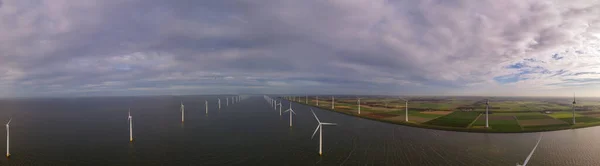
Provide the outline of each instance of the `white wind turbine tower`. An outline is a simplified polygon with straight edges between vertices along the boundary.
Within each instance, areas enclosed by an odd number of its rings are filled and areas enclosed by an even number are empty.
[[[206,99],[205,101],[205,112],[207,116],[208,114],[208,103]]]
[[[490,99],[486,100],[486,118],[485,116],[486,120],[486,126],[484,127],[489,128],[488,117],[489,119],[489,100]]]
[[[526,166],[528,162],[532,156],[534,152],[539,144],[542,138],[542,134],[540,134],[540,136],[536,144],[526,159],[522,165],[517,163],[516,165],[519,166]]]
[[[229,98],[226,98],[226,106],[230,105],[229,104]]]
[[[405,101],[405,122],[408,122],[408,100],[406,99],[404,99],[400,98]]]
[[[329,123],[321,122],[316,115],[312,109],[311,110],[315,118],[318,122],[318,125],[311,138],[312,139],[318,130],[319,132],[320,130],[319,147],[319,155],[322,155],[322,137],[323,129],[323,125],[329,125],[333,126],[338,124],[334,123]]]
[[[572,116],[573,114],[572,120],[574,122],[572,122],[574,126],[576,124],[575,113],[575,103],[576,105],[575,95],[573,95],[572,110]]]
[[[361,108],[361,106],[360,99],[362,99],[357,97],[358,101],[357,99],[358,107],[358,114],[360,114]]]
[[[316,96],[316,106],[319,106],[319,103],[318,96]]]
[[[334,96],[332,96],[332,109],[334,110],[335,109]]]
[[[12,119],[11,117],[6,125],[7,137],[6,141],[7,139],[6,152],[6,156],[7,158],[10,157],[9,146],[9,125]]]
[[[129,126],[130,142],[134,141],[133,140],[132,133],[132,117],[130,113],[130,109],[129,108],[128,117]]]
[[[305,96],[305,103],[308,104],[308,96]]]
[[[184,121],[184,113],[185,115],[184,110],[184,105],[181,101],[180,111],[181,110],[182,119],[181,120],[183,124]]]
[[[218,108],[220,111],[221,107],[221,101],[219,97],[218,99]]]
[[[282,116],[282,106],[281,101],[278,103],[280,116]]]
[[[290,101],[289,105],[290,103],[290,108],[284,112],[289,112],[290,116],[290,127],[292,127],[292,113],[295,114],[296,114],[293,110],[291,106],[292,104]]]

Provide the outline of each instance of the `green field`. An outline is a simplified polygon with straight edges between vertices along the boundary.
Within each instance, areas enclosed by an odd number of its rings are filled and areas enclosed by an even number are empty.
[[[500,131],[521,131],[521,127],[518,123],[514,117],[513,117],[502,115],[500,116],[506,117],[510,117],[510,119],[502,120],[497,120],[493,118],[498,117],[498,115],[492,115],[491,114],[490,119],[488,122],[491,130]],[[474,127],[479,127],[477,128],[485,127],[485,114],[483,114],[471,125]]]
[[[478,117],[480,113],[476,112],[466,112],[456,111],[452,113],[442,117],[437,118],[433,120],[426,122],[426,124],[433,125],[443,126],[456,127],[467,127],[474,120]]]
[[[489,128],[485,128],[485,118],[484,114],[486,98],[472,97],[421,97],[409,98],[408,109],[409,121],[405,123],[405,102],[398,97],[361,97],[361,114],[358,114],[358,106],[356,97],[335,96],[335,111],[349,115],[392,123],[428,128],[447,130],[482,132],[522,132],[556,130],[600,125],[600,99],[593,100],[579,101],[576,107],[576,118],[577,124],[571,125],[572,115],[570,103],[572,99],[567,98],[563,99],[557,98],[540,99],[530,98],[490,98],[490,111]],[[331,96],[319,96],[319,108],[331,110]],[[316,106],[316,100],[315,96],[309,96],[309,102],[305,104],[305,99],[303,95],[299,103]],[[541,113],[548,110],[552,113]]]

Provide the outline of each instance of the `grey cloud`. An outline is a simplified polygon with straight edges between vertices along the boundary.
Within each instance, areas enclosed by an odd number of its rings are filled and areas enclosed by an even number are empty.
[[[527,59],[536,59],[531,67],[544,66],[548,71],[545,75],[559,70],[547,67],[552,61],[552,55],[563,52],[571,47],[593,42],[600,29],[600,2],[590,1],[557,2],[541,1],[458,1],[438,0],[416,1],[352,0],[319,1],[315,0],[302,1],[274,0],[192,1],[134,0],[112,1],[51,1],[41,0],[31,3],[15,0],[3,1],[0,8],[0,89],[13,89],[22,95],[29,95],[58,93],[69,94],[105,94],[101,92],[142,94],[176,92],[203,92],[218,93],[220,89],[229,93],[263,91],[273,93],[315,92],[346,93],[441,93],[488,82],[497,76],[510,74],[504,66]],[[548,78],[530,75],[529,79]],[[567,59],[570,54],[559,54]]]

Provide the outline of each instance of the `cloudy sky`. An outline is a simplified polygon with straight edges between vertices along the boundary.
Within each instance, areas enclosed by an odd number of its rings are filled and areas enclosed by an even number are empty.
[[[580,96],[600,96],[600,0],[338,0],[69,0],[0,0],[0,97],[183,94],[270,93],[423,95],[472,95],[569,96],[575,93]]]

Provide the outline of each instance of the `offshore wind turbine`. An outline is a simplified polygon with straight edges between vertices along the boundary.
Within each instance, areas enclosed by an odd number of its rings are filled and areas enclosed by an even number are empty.
[[[11,154],[10,155],[9,148],[9,125],[12,119],[11,117],[6,125],[7,136],[6,140],[7,140],[6,144],[7,142],[6,147],[6,157],[9,158]]]
[[[181,112],[181,121],[183,124],[184,120],[184,113],[185,115],[184,110],[184,104],[181,102],[180,108]]]
[[[490,99],[486,100],[486,118],[485,116],[486,120],[486,124],[485,128],[489,128],[488,117],[489,119],[489,100]]]
[[[282,106],[281,101],[278,103],[280,116],[282,116]]]
[[[284,112],[289,112],[290,116],[290,122],[289,120],[290,124],[290,127],[292,127],[292,113],[295,114],[296,114],[293,110],[291,106],[292,104],[290,101],[290,108]]]
[[[314,138],[315,135],[317,131],[320,131],[319,146],[319,155],[322,155],[322,141],[323,125],[329,125],[333,126],[338,124],[334,123],[331,123],[321,122],[316,115],[312,109],[311,107],[311,111],[318,123],[318,125],[311,138],[311,139]]]
[[[539,136],[537,143],[536,144],[526,159],[522,165],[518,163],[515,165],[520,166],[526,166],[528,162],[532,156],[534,152],[539,144],[542,138],[542,134],[540,134],[540,138]]]
[[[130,133],[129,139],[131,143],[133,141],[132,132],[132,117],[130,113],[130,108],[128,114],[129,130],[129,135]]]
[[[573,114],[572,120],[572,124],[574,125],[576,124],[575,113],[575,106],[576,104],[575,95],[573,95],[572,110],[572,116]]]

